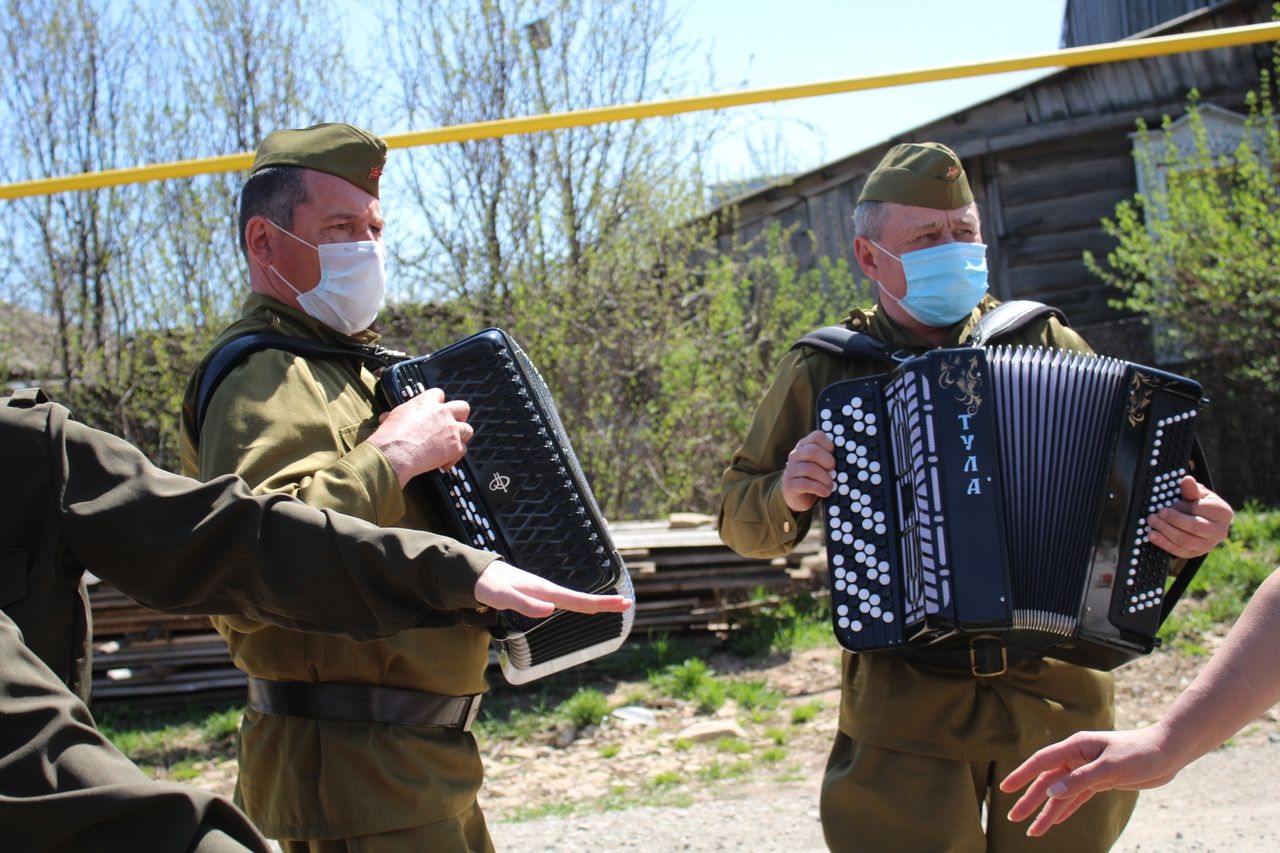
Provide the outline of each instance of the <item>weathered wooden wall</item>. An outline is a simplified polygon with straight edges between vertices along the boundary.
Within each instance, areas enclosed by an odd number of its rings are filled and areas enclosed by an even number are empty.
[[[1067,0],[1064,12],[1062,47],[1069,47],[1115,41],[1156,27],[1184,15],[1193,13],[1208,6],[1225,5],[1221,0]]]

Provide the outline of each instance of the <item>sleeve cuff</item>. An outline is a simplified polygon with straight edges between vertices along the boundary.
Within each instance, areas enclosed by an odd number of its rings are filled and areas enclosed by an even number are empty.
[[[360,443],[341,459],[341,463],[350,469],[363,485],[374,512],[374,522],[380,526],[390,526],[404,517],[406,508],[403,491],[393,467],[380,449],[366,440]]]
[[[787,506],[781,488],[782,478],[778,477],[770,488],[766,505],[767,519],[772,535],[779,544],[791,546],[807,532],[808,519],[800,517]]]

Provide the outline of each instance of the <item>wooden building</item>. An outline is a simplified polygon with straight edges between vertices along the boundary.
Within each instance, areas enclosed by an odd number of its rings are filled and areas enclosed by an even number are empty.
[[[960,154],[981,210],[994,296],[1033,299],[1059,306],[1101,351],[1138,360],[1152,360],[1150,335],[1136,331],[1107,302],[1112,293],[1082,264],[1084,250],[1103,255],[1112,246],[1099,221],[1114,214],[1116,204],[1138,190],[1131,136],[1140,117],[1156,128],[1164,115],[1181,116],[1189,89],[1198,88],[1203,102],[1218,107],[1207,120],[1230,123],[1243,108],[1244,95],[1258,84],[1260,68],[1270,65],[1270,43],[1064,70],[1007,93],[907,131],[880,144],[726,203],[737,209],[731,228],[720,235],[722,244],[749,239],[773,222],[796,227],[793,245],[805,266],[815,265],[819,256],[852,258],[852,212],[864,179],[890,145],[911,141],[939,141]],[[1271,0],[1067,0],[1064,17],[1063,47],[1264,22],[1271,18]]]
[[[1058,306],[1098,352],[1148,364],[1165,364],[1176,360],[1157,350],[1145,320],[1113,309],[1108,300],[1117,296],[1084,266],[1085,249],[1101,259],[1114,245],[1099,223],[1141,188],[1133,157],[1135,123],[1140,117],[1157,129],[1166,114],[1174,118],[1174,142],[1181,148],[1191,144],[1183,121],[1188,91],[1198,89],[1213,151],[1228,154],[1240,141],[1246,93],[1258,87],[1261,69],[1270,68],[1273,45],[1266,43],[1064,70],[942,118],[913,128],[879,144],[723,204],[721,246],[745,243],[775,222],[794,228],[791,244],[805,267],[817,266],[818,257],[845,258],[854,270],[852,212],[865,177],[892,144],[934,140],[951,146],[962,158],[981,212],[993,294],[1001,299],[1031,299]],[[1062,47],[1269,22],[1272,0],[1066,0]],[[1215,470],[1217,490],[1238,506],[1247,498],[1280,504],[1280,481],[1273,472],[1280,463],[1280,444],[1268,433],[1260,440],[1254,425],[1260,418],[1254,402],[1188,365],[1171,365],[1198,378],[1214,402],[1201,417],[1199,431]]]

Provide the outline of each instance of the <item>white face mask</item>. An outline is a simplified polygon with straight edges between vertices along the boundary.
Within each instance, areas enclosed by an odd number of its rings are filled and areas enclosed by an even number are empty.
[[[368,327],[385,301],[385,250],[381,241],[363,241],[312,245],[273,222],[275,227],[285,234],[317,251],[320,265],[320,278],[315,287],[303,294],[272,266],[267,267],[298,296],[298,303],[304,312],[342,334],[352,335]]]

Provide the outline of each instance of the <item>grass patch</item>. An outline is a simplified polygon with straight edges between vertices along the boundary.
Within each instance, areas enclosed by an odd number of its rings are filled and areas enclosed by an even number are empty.
[[[815,719],[819,713],[825,706],[823,702],[815,699],[803,705],[793,708],[791,714],[791,721],[792,725],[803,725]]]
[[[764,730],[764,735],[772,741],[775,745],[780,746],[784,745],[788,739],[790,733],[784,729],[777,727],[769,727]]]
[[[515,809],[506,819],[515,822],[522,822],[535,820],[548,817],[565,817],[573,814],[580,809],[579,804],[563,802],[556,802],[532,806],[521,806]]]
[[[723,706],[728,694],[727,685],[715,677],[713,672],[701,658],[688,658],[681,663],[669,665],[660,670],[649,672],[649,683],[662,694],[675,698],[696,701],[700,713],[711,713]]]
[[[1188,586],[1186,593],[1163,625],[1159,635],[1164,643],[1181,652],[1198,655],[1209,653],[1202,638],[1218,624],[1232,625],[1256,589],[1280,561],[1280,511],[1267,511],[1251,503],[1237,513],[1228,539],[1212,551]]]
[[[781,692],[770,688],[762,681],[737,681],[729,683],[727,690],[729,697],[733,699],[743,708],[750,711],[759,710],[771,710],[777,708],[781,703],[783,697]]]
[[[684,780],[683,775],[675,771],[663,771],[656,775],[647,782],[647,787],[651,789],[659,789],[671,787],[681,784]]]
[[[751,746],[747,743],[736,737],[721,737],[714,744],[717,751],[722,752],[741,755],[751,752]]]
[[[617,756],[621,750],[621,746],[618,744],[609,744],[599,748],[599,755],[605,759],[611,759]]]
[[[739,778],[750,774],[754,766],[748,761],[739,761],[723,765],[719,760],[714,760],[708,765],[700,769],[697,775],[700,780],[708,782]]]
[[[830,618],[829,599],[806,593],[779,600],[771,600],[762,588],[753,592],[753,599],[762,602],[739,617],[727,642],[730,649],[739,654],[747,656],[757,656],[773,653],[786,653],[835,644]]]
[[[241,706],[211,706],[206,704],[164,709],[131,708],[123,705],[107,705],[94,710],[95,719],[104,735],[123,753],[152,776],[155,768],[163,769],[172,777],[173,772],[190,773],[186,766],[197,760],[223,760],[233,756],[236,734],[242,714]],[[194,778],[194,772],[183,778]]]
[[[688,738],[677,738],[672,744],[674,750],[678,752],[687,752],[692,749],[694,744],[692,740]]]
[[[579,691],[557,707],[556,715],[571,722],[578,728],[600,724],[611,710],[607,697],[600,691],[593,688],[587,688]]]
[[[787,755],[787,748],[780,746],[774,746],[763,750],[760,755],[760,760],[766,763],[773,764],[778,763],[785,759]]]
[[[168,780],[178,782],[189,782],[199,778],[201,771],[196,765],[206,763],[196,759],[184,759],[169,767],[166,774]]]
[[[547,730],[552,724],[555,716],[540,699],[532,708],[524,709],[509,707],[487,707],[482,705],[481,713],[473,728],[473,733],[483,748],[489,740],[505,738],[521,741],[530,741],[536,735]]]

